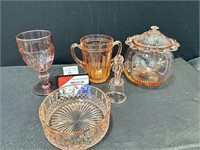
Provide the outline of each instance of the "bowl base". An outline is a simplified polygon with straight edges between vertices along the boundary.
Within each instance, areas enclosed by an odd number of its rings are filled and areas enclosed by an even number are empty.
[[[136,84],[143,86],[151,87],[156,86],[158,86],[164,82],[165,82],[165,80],[161,80],[161,77],[157,72],[150,68],[136,68],[134,69],[133,69],[131,73],[128,73],[126,69],[125,72],[124,70],[125,74],[129,80]]]
[[[93,127],[97,124],[102,120],[104,116],[102,111],[98,106],[91,102],[85,101],[79,100],[81,101],[75,101],[69,102],[64,104],[55,111],[52,115],[49,122],[49,126],[59,131],[71,132],[75,132],[85,130],[87,130]]]

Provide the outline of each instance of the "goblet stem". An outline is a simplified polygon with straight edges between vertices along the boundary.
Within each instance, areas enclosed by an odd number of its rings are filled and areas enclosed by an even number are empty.
[[[48,80],[50,76],[50,75],[46,70],[45,72],[41,72],[39,73],[39,77],[42,81],[42,88],[45,90],[49,90],[50,86],[50,84]]]
[[[46,71],[42,72],[39,72],[39,77],[42,81],[40,82],[34,86],[33,91],[38,95],[44,96],[47,95],[56,89],[56,87],[54,85],[53,81],[49,81],[50,74]]]

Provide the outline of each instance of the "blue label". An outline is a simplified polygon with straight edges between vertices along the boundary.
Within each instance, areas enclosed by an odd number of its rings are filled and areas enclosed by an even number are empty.
[[[89,89],[90,89],[90,85],[84,85],[86,86],[82,86],[80,90],[78,90],[78,94],[84,93],[88,93]]]

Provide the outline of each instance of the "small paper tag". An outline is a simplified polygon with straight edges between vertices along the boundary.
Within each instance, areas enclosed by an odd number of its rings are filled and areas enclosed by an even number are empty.
[[[69,66],[67,67],[63,67],[63,74],[66,75],[79,74],[78,70],[78,66]]]

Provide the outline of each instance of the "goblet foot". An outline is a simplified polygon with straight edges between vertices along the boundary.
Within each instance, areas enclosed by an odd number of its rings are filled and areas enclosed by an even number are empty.
[[[48,81],[49,83],[49,85],[45,86],[44,87],[43,82],[40,82],[34,86],[33,91],[36,95],[42,96],[46,96],[47,95],[56,89],[56,87],[53,82],[54,81]]]

